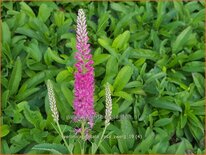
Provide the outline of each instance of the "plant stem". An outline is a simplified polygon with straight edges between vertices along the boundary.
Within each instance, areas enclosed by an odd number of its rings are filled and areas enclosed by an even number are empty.
[[[81,136],[82,140],[84,140],[84,136],[85,132],[84,134],[85,130],[84,125],[85,125],[85,121],[82,121],[81,128]]]
[[[70,151],[69,146],[66,140],[62,131],[58,122],[57,123],[56,121],[57,125],[60,135],[62,138],[67,148],[70,153],[70,154],[74,154]]]
[[[83,144],[83,148],[81,144],[81,154],[83,155],[84,153],[84,147],[83,149],[84,145]]]
[[[84,143],[85,131],[84,124],[85,126],[85,121],[83,119],[81,126],[81,136],[83,145],[82,143],[81,148],[81,154],[84,154]]]
[[[105,126],[99,141],[97,147],[98,150],[98,146],[99,147],[101,143],[106,130],[108,126],[107,124],[106,126]],[[95,151],[94,154],[96,151],[95,149]]]

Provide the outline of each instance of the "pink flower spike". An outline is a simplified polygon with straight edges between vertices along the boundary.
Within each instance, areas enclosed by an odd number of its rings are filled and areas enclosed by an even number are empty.
[[[78,11],[77,21],[76,40],[77,40],[76,47],[78,51],[77,51],[75,56],[76,62],[75,66],[76,68],[75,76],[74,89],[74,96],[75,94],[74,103],[74,107],[75,113],[74,111],[75,116],[74,121],[81,121],[81,120],[85,121],[89,123],[91,128],[92,128],[93,124],[93,118],[95,114],[94,107],[93,102],[94,104],[94,72],[92,56],[90,53],[90,46],[88,43],[89,38],[88,37],[87,32],[86,19],[84,11],[80,8]]]

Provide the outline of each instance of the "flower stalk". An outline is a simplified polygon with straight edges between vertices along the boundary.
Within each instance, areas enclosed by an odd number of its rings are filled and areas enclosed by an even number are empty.
[[[67,142],[63,133],[59,124],[59,114],[57,109],[55,96],[53,88],[53,86],[50,80],[48,80],[47,83],[47,87],[48,93],[49,103],[52,114],[53,119],[57,126],[57,129],[55,128],[60,135],[65,144],[67,148],[71,155],[72,153],[72,152]]]
[[[105,92],[106,103],[105,116],[105,126],[102,133],[98,143],[97,146],[92,153],[93,154],[95,154],[98,148],[102,142],[103,140],[104,135],[108,126],[109,126],[111,120],[112,110],[112,104],[111,93],[109,85],[109,83],[106,83]]]

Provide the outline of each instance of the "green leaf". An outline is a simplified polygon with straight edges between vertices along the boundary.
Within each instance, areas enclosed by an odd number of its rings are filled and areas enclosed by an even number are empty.
[[[107,142],[103,141],[102,142],[99,147],[100,150],[105,154],[110,154],[111,152],[111,148]]]
[[[5,107],[6,109],[8,101],[9,97],[9,90],[7,90],[3,92],[2,97],[2,106],[1,104],[3,110]]]
[[[104,62],[108,59],[109,59],[110,55],[108,54],[99,54],[93,57],[94,62],[94,66],[98,65]]]
[[[185,154],[186,147],[185,144],[184,140],[178,144],[178,147],[175,153],[176,154]]]
[[[121,29],[128,25],[133,16],[137,14],[137,12],[134,12],[127,14],[122,18],[120,19],[118,23],[117,23],[113,34],[115,35],[113,36],[117,36],[120,32]]]
[[[126,100],[120,105],[119,109],[119,113],[126,111],[132,103],[132,99],[131,101]]]
[[[40,72],[36,74],[32,77],[25,81],[22,85],[19,91],[19,93],[23,93],[27,88],[31,88],[35,87],[44,81],[44,80],[46,76],[45,72],[43,71],[41,72]]]
[[[126,119],[127,116],[124,117],[126,118],[123,117],[120,122],[121,124],[121,128],[123,136],[125,136],[126,139],[120,139],[118,140],[126,142],[126,147],[124,147],[124,151],[125,151],[124,153],[127,153],[129,147],[130,149],[133,148],[134,142],[135,144],[135,139],[130,137],[134,136],[134,131],[133,127],[131,123],[131,119],[130,121],[127,117]],[[120,150],[122,153],[123,153],[122,151]]]
[[[114,40],[112,44],[112,47],[118,49],[122,50],[121,49],[123,48],[127,45],[130,38],[130,32],[129,31],[125,31],[125,32],[117,36]]]
[[[114,92],[113,96],[117,96],[125,99],[129,101],[132,101],[133,100],[132,95],[127,93],[123,91],[117,91],[119,92]]]
[[[110,56],[109,60],[107,61],[106,68],[106,74],[103,81],[102,82],[103,85],[105,83],[108,82],[112,83],[113,78],[115,77],[118,72],[118,64],[117,60],[114,56]]]
[[[25,106],[29,104],[28,103],[27,101],[23,101],[17,104],[18,112],[21,113],[19,112],[23,111]]]
[[[113,56],[117,58],[117,54],[114,48],[112,48],[110,44],[106,39],[100,38],[99,37],[98,42],[103,48],[104,48]]]
[[[108,24],[109,15],[106,11],[99,19],[98,22],[97,33],[102,32],[100,31],[104,31]]]
[[[8,125],[2,125],[0,128],[1,133],[0,131],[0,137],[4,137],[5,136],[10,132],[9,127]]]
[[[189,105],[192,107],[204,107],[205,104],[205,100],[203,99],[200,100],[195,102],[193,102]]]
[[[126,143],[125,139],[121,138],[120,138],[117,139],[118,143],[118,146],[121,153],[127,153],[128,151],[127,143]],[[121,135],[119,136],[121,137]]]
[[[162,78],[167,75],[165,74],[167,73],[161,72],[160,73],[154,74],[149,77],[145,82],[145,84],[149,84],[149,83],[161,78]]]
[[[140,87],[140,89],[143,85],[142,82],[138,81],[131,81],[133,82],[129,82],[125,87],[126,88],[136,88],[134,87],[138,88]]]
[[[125,15],[129,10],[124,6],[127,6],[121,3],[111,3],[111,5],[110,5],[112,9],[116,11],[123,12]]]
[[[12,95],[16,93],[17,93],[19,86],[22,76],[22,63],[20,57],[17,57],[17,59],[14,65],[14,67],[11,74],[9,82],[8,87],[10,91],[10,95]]]
[[[28,4],[24,2],[20,2],[21,7],[22,11],[24,11],[27,15],[31,17],[35,17],[35,15],[33,11],[29,6],[30,5],[26,5]]]
[[[139,121],[146,121],[148,117],[151,112],[151,109],[148,105],[147,103],[144,107],[142,114],[139,119]]]
[[[165,97],[161,97],[159,98],[150,98],[148,101],[151,105],[158,108],[167,109],[169,110],[182,112],[182,108],[176,104],[172,103],[174,102],[170,100],[172,99]]]
[[[73,107],[73,99],[74,95],[72,91],[66,86],[68,85],[66,85],[63,83],[62,82],[61,89],[61,90],[64,96],[71,107]]]
[[[47,5],[43,3],[43,4],[40,5],[38,14],[38,18],[40,19],[44,22],[46,22],[49,17],[51,13],[52,9],[47,6]]]
[[[204,84],[204,78],[201,74],[197,73],[192,73],[192,75],[195,85],[196,86],[198,91],[203,98],[205,91],[204,86],[205,82]]]
[[[197,60],[201,59],[205,57],[205,54],[204,50],[198,50],[194,52],[189,55],[187,59],[189,61]]]
[[[146,137],[146,138],[142,140],[140,144],[138,144],[133,153],[136,153],[134,154],[139,153],[137,154],[142,153],[147,153],[149,149],[152,145],[153,144],[155,135],[154,132],[152,132],[147,136]]]
[[[153,61],[157,61],[160,57],[158,53],[154,51],[146,49],[133,49],[131,52],[130,57],[133,58],[141,58],[148,59]]]
[[[116,91],[118,91],[122,90],[129,81],[133,73],[133,69],[129,66],[124,66],[119,72],[114,82],[114,85],[113,86]]]
[[[131,88],[133,89],[129,89],[128,88],[127,93],[131,94],[135,94],[142,95],[146,96],[146,94],[144,90],[140,88]]]
[[[2,145],[1,152],[3,154],[11,154],[11,152],[8,144],[6,140],[2,139],[1,144]]]
[[[202,138],[203,136],[204,138],[204,135],[200,128],[197,127],[193,124],[190,123],[188,124],[189,130],[191,133],[193,138],[194,136],[194,138],[198,143]]]
[[[159,140],[161,141],[156,144],[155,143],[153,149],[152,147],[152,152],[151,153],[163,154],[167,151],[169,144],[169,140],[165,138],[161,140]]]
[[[184,84],[181,80],[177,80],[179,79],[177,78],[172,79],[174,78],[168,78],[168,82],[169,81],[178,85],[183,89],[186,90],[188,90],[188,86]],[[178,75],[178,74],[179,73],[175,74]]]
[[[38,41],[34,39],[33,39],[27,47],[25,47],[25,49],[28,53],[28,55],[32,57],[32,58],[38,62],[40,62],[42,57],[42,53],[39,48],[38,43]]]
[[[41,36],[42,34],[43,33],[38,33],[38,35],[35,31],[28,27],[18,27],[15,32],[16,33],[17,33],[27,36],[31,38],[33,38],[47,45],[48,45],[48,43],[46,39],[45,41],[45,37]]]
[[[95,154],[97,149],[98,149],[97,145],[94,143],[92,143],[91,152],[93,154]]]
[[[57,82],[62,82],[66,80],[66,78],[67,80],[70,75],[71,77],[71,74],[67,71],[69,70],[62,70],[64,71],[60,71],[57,76],[56,79]]]
[[[108,61],[106,65],[106,75],[115,75],[118,71],[118,64],[117,59],[113,56],[111,56]]]
[[[181,128],[184,128],[187,122],[187,116],[182,114],[181,113],[180,120],[180,124]]]
[[[204,134],[204,129],[203,125],[200,120],[199,120],[197,116],[196,116],[191,112],[189,112],[188,115],[188,120],[190,123],[191,124],[200,129],[201,129],[201,133]]]
[[[16,17],[14,27],[20,27],[24,25],[27,21],[27,16],[25,12],[20,12],[20,13],[16,15]]]
[[[80,154],[81,152],[81,146],[79,142],[77,140],[74,145],[75,146],[74,149],[73,153],[76,154]]]
[[[61,64],[65,64],[65,60],[63,60],[63,59],[59,57],[57,52],[52,50],[49,48],[48,48],[46,52],[47,53],[48,51],[48,55],[50,58],[51,59]]]
[[[172,52],[175,53],[179,52],[181,49],[182,51],[182,49],[186,43],[189,38],[189,37],[192,33],[192,29],[190,26],[185,29],[180,33],[175,41],[172,46]]]
[[[117,116],[119,111],[119,104],[115,103],[112,103],[112,116]]]
[[[30,110],[30,109],[29,105],[25,105],[24,108],[24,114],[26,119],[33,125],[34,125],[34,127],[38,129],[43,130],[45,126],[45,121],[44,121],[42,116],[40,112],[38,111],[34,111]]]
[[[9,45],[11,41],[11,33],[9,27],[6,22],[2,22],[2,39],[3,43],[7,42]]]
[[[172,122],[172,118],[163,118],[161,119],[160,119],[154,123],[154,126],[164,126]]]
[[[44,144],[39,144],[35,145],[32,149],[37,150],[48,151],[54,154],[67,154],[68,152],[66,147],[60,144],[56,144],[42,143]]]
[[[18,102],[23,100],[35,93],[41,89],[39,88],[31,88],[29,89],[28,89],[24,91],[22,91],[22,92],[17,94],[15,97],[16,101]]]
[[[182,68],[183,71],[190,72],[204,72],[205,71],[204,62],[198,61],[191,61],[193,62],[186,63]]]
[[[64,17],[64,12],[60,11],[55,13],[54,14],[54,23],[59,27],[63,25],[64,24],[65,16]]]

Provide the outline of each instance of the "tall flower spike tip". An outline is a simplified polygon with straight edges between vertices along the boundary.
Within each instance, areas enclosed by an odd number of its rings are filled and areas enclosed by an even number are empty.
[[[74,91],[75,98],[74,99],[74,114],[75,116],[74,121],[77,121],[82,120],[87,121],[91,128],[93,127],[93,118],[95,114],[94,107],[93,102],[94,104],[94,72],[92,56],[90,53],[90,44],[88,44],[88,40],[89,40],[87,33],[86,19],[84,11],[80,8],[78,11],[77,21],[77,25],[76,36],[77,41],[76,45],[77,51],[75,54],[76,64],[75,63],[76,70],[75,74]]]
[[[56,101],[53,89],[53,86],[50,80],[48,80],[47,83],[48,95],[50,107],[52,114],[52,116],[55,122],[58,122],[59,118],[59,116],[56,105]]]
[[[108,126],[110,123],[112,112],[112,104],[111,93],[109,85],[109,83],[107,83],[105,89],[106,104],[105,117],[105,126]]]

